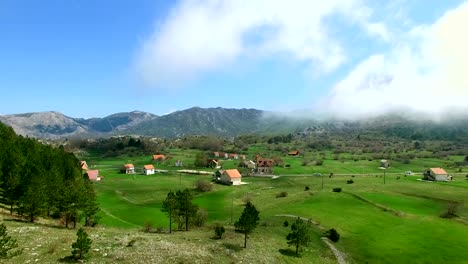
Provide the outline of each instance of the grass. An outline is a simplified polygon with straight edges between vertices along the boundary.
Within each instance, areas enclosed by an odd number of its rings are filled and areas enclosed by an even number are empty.
[[[106,179],[94,184],[102,211],[101,227],[88,230],[95,239],[94,246],[100,250],[91,252],[94,263],[112,263],[118,261],[124,263],[210,263],[214,262],[229,263],[336,263],[333,255],[320,239],[324,230],[334,228],[342,235],[336,247],[346,253],[348,261],[356,263],[464,263],[468,258],[468,253],[465,249],[468,232],[467,222],[468,216],[468,181],[464,180],[465,175],[455,175],[455,182],[441,183],[419,181],[420,176],[404,177],[402,173],[407,170],[418,172],[425,168],[442,166],[462,157],[451,157],[447,160],[427,159],[417,159],[408,164],[393,162],[386,176],[386,184],[383,184],[383,172],[377,168],[379,162],[366,160],[350,161],[333,160],[327,152],[323,166],[302,166],[302,157],[284,157],[285,164],[291,164],[290,168],[275,168],[275,173],[283,176],[279,178],[244,177],[243,181],[249,184],[238,186],[213,185],[213,191],[204,193],[195,191],[195,183],[200,177],[210,181],[211,176],[179,174],[169,162],[156,167],[170,170],[152,176],[119,174],[120,165],[133,162],[137,168],[149,162],[150,157],[88,158],[88,163],[99,169]],[[168,192],[185,188],[194,190],[194,202],[208,212],[207,228],[194,228],[189,232],[176,232],[172,235],[164,234],[144,233],[140,231],[146,224],[168,230],[168,217],[159,209]],[[292,257],[285,238],[290,229],[283,227],[284,220],[293,221],[280,215],[294,215],[312,219],[320,224],[323,230],[314,226],[312,245],[303,252],[301,258]],[[34,249],[45,263],[54,261],[67,254],[77,231],[53,228],[47,231],[55,235],[47,236],[47,245],[41,243],[42,252]],[[234,232],[232,225],[240,216],[246,195],[250,197],[260,213],[260,225],[249,238],[247,250],[239,247],[243,244],[243,236]],[[440,214],[453,201],[461,204],[456,217],[452,219],[440,219]],[[195,151],[169,150],[175,159],[183,159],[185,164],[192,162]],[[209,226],[215,223],[221,223],[228,229],[223,240],[213,240],[214,232]],[[35,225],[6,221],[12,230],[16,230]],[[35,261],[34,255],[22,254],[15,263]],[[238,160],[225,160],[223,168],[236,168]],[[20,239],[25,244],[31,243],[20,231],[13,231]],[[287,197],[275,198],[281,192],[287,192]],[[338,187],[344,191],[336,194],[331,190]],[[43,234],[40,230],[31,233],[32,237]],[[321,172],[325,177],[312,176],[314,172]],[[133,246],[127,247],[128,241],[135,240]],[[254,151],[268,151],[257,146]],[[354,184],[345,184],[348,179],[353,179]],[[330,172],[336,174],[331,178],[327,177]],[[447,168],[453,173],[456,168]]]

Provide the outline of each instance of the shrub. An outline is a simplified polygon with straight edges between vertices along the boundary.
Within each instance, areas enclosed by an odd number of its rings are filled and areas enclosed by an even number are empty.
[[[151,232],[153,227],[151,222],[149,220],[145,220],[143,230],[143,232],[148,233],[150,233]]]
[[[216,224],[214,229],[215,235],[216,238],[221,239],[222,239],[222,235],[225,233],[225,229],[223,225],[217,224]]]
[[[333,228],[325,232],[325,236],[329,238],[330,240],[334,242],[338,242],[340,237],[339,233]]]
[[[333,188],[333,192],[341,192],[342,190],[342,188]]]
[[[18,247],[17,240],[8,235],[6,226],[2,223],[1,225],[0,223],[0,259],[8,259],[21,254],[22,253],[22,249],[18,250],[14,250]]]
[[[77,232],[77,240],[72,245],[72,257],[78,260],[85,259],[88,254],[92,242],[90,238],[88,238],[88,234],[85,232],[83,228],[80,228]]]
[[[286,169],[287,168],[290,168],[292,166],[289,164],[285,164]]]
[[[315,161],[315,165],[319,166],[323,165],[324,160],[322,159],[318,159]]]
[[[283,224],[284,227],[288,227],[289,225],[288,221],[286,220]]]
[[[310,189],[309,186],[305,186],[305,187],[304,191],[308,191]]]
[[[352,180],[347,180],[347,184],[353,184],[355,182]]]
[[[281,192],[277,194],[276,193],[276,198],[278,198],[287,197],[288,195],[288,193],[284,191]]]
[[[457,216],[457,214],[459,207],[459,203],[455,202],[449,202],[447,206],[447,209],[443,211],[440,215],[441,218],[452,218]]]
[[[196,214],[194,220],[194,224],[198,227],[203,227],[208,217],[208,213],[205,209],[201,208],[199,208]]]
[[[212,184],[206,180],[201,178],[199,178],[196,183],[195,186],[196,184],[195,188],[199,191],[204,192],[208,192],[212,190]]]

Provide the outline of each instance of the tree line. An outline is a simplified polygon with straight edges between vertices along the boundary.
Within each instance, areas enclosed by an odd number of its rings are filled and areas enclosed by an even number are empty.
[[[8,210],[11,214],[16,213],[33,223],[39,216],[61,219],[67,228],[72,222],[74,227],[82,218],[86,226],[94,226],[98,220],[96,215],[99,209],[97,204],[95,192],[90,181],[84,177],[79,160],[71,153],[66,152],[63,147],[54,148],[41,143],[35,139],[16,135],[12,128],[0,123],[0,206]]]

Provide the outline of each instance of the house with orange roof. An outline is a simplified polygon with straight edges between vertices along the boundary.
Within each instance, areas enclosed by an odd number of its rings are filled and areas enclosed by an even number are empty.
[[[161,161],[166,159],[166,156],[162,154],[156,154],[154,155],[153,156],[153,161]]]
[[[237,169],[229,169],[221,172],[219,180],[222,183],[230,185],[241,185],[241,180],[242,176],[241,175]]]
[[[423,178],[424,180],[435,181],[447,181],[452,179],[452,178],[444,169],[439,167],[440,168],[430,168],[423,172]]]
[[[133,174],[135,173],[135,169],[133,164],[124,164],[122,169],[121,171],[126,174]]]
[[[97,170],[88,170],[87,169],[86,174],[89,180],[94,181],[100,181],[101,179],[101,177],[99,175],[99,171]]]
[[[151,164],[147,165],[144,165],[142,169],[142,173],[145,175],[151,175],[155,173],[155,169],[153,165]]]
[[[230,159],[239,159],[239,155],[234,153],[230,153],[229,156]]]
[[[86,161],[80,161],[80,164],[81,170],[87,171],[89,168]]]

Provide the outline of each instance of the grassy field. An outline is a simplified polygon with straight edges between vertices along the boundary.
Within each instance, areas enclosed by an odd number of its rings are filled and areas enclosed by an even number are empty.
[[[294,176],[282,176],[276,179],[255,177],[247,177],[242,180],[248,184],[240,186],[213,185],[213,191],[206,193],[195,192],[194,202],[209,213],[207,226],[216,223],[221,223],[231,228],[232,221],[237,220],[243,208],[244,198],[249,195],[260,212],[261,225],[252,235],[249,245],[267,255],[269,263],[297,263],[298,259],[285,254],[287,247],[285,237],[289,229],[281,226],[288,219],[279,215],[294,215],[313,219],[326,229],[335,228],[342,235],[337,247],[347,254],[347,260],[351,263],[468,263],[467,239],[468,235],[468,183],[462,175],[456,176],[454,182],[438,183],[419,181],[420,176],[404,176],[400,173],[406,170],[419,171],[423,168],[443,164],[444,160],[421,159],[411,164],[392,164],[392,170],[400,174],[387,174],[384,185],[382,171],[376,168],[375,161],[342,161],[326,160],[323,166],[300,166],[301,158],[285,158],[293,167],[302,168],[290,173],[285,168],[277,174],[299,174]],[[148,157],[127,158],[95,160],[94,164],[106,178],[102,181],[95,183],[99,202],[102,208],[102,225],[134,231],[149,223],[154,227],[168,229],[168,219],[160,210],[162,201],[170,190],[193,188],[199,176],[210,181],[210,176],[180,174],[173,171],[148,176],[119,174],[118,169],[124,163],[131,162],[137,165],[146,164]],[[306,263],[321,263],[334,262],[333,255],[320,239],[322,231],[316,227],[313,243],[299,261]],[[220,243],[209,238],[214,232],[208,228],[189,231],[201,248],[209,248]],[[458,202],[457,217],[450,219],[441,218],[440,214],[445,210],[450,202]],[[227,248],[242,245],[242,238],[240,234],[231,233]],[[337,174],[356,174],[356,176],[346,175],[336,175],[331,178],[309,175],[314,171],[325,173],[330,170]],[[288,197],[275,198],[279,192],[288,192]],[[164,237],[169,241],[179,241],[176,235]],[[236,253],[246,258],[251,249]],[[237,161],[226,161],[225,165],[235,167]],[[331,192],[334,187],[340,187],[344,190],[339,193]],[[224,263],[232,261],[230,257],[222,257]],[[345,184],[348,179],[353,179],[354,184]],[[168,164],[166,169],[176,169]],[[305,186],[310,187],[309,191],[304,190]],[[259,259],[259,263],[268,263]]]

